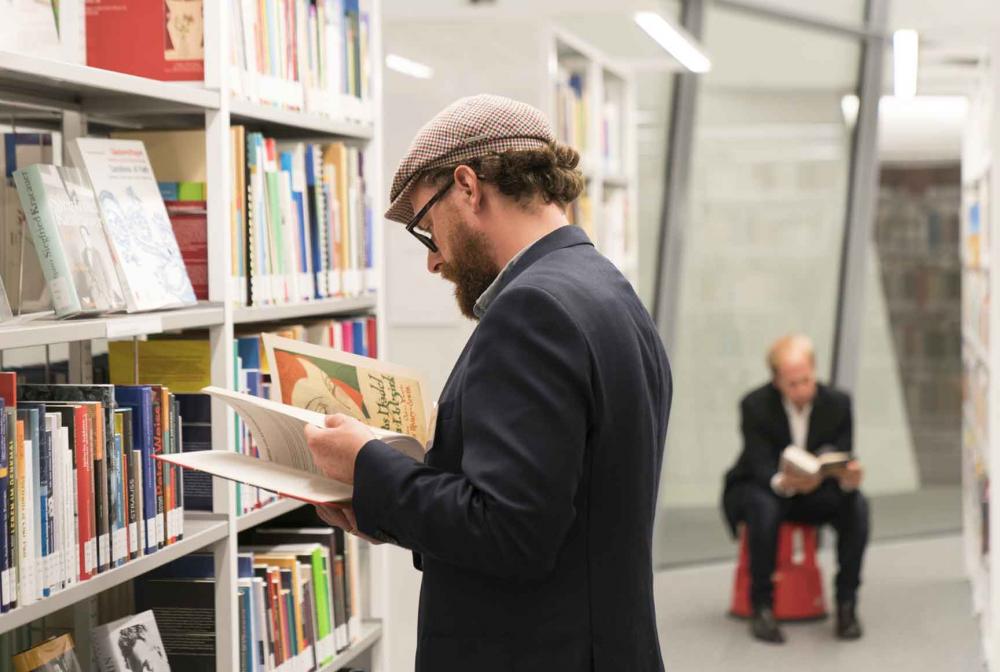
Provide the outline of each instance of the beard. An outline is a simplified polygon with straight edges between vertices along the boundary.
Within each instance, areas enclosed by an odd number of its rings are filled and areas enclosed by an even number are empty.
[[[474,231],[461,219],[456,218],[453,224],[449,243],[452,250],[452,260],[441,265],[440,272],[443,278],[454,283],[456,300],[462,314],[471,320],[478,320],[474,311],[475,302],[495,280],[500,271],[491,254],[491,242],[482,232]]]

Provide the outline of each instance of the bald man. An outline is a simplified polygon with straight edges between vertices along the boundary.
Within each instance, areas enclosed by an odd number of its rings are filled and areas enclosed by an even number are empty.
[[[740,406],[743,449],[735,465],[726,473],[723,500],[724,513],[735,537],[738,523],[746,523],[750,555],[752,619],[751,632],[755,638],[772,643],[784,643],[784,636],[773,615],[773,577],[779,525],[785,521],[832,525],[837,531],[839,572],[836,579],[837,619],[835,633],[842,640],[860,639],[862,631],[855,609],[864,552],[868,540],[869,516],[867,503],[859,488],[864,474],[859,461],[853,460],[833,477],[807,476],[781,468],[780,453],[791,444],[817,454],[833,451],[853,452],[851,398],[844,392],[816,383],[814,348],[808,337],[792,334],[777,341],[768,352],[767,362],[773,376],[770,382],[744,396]]]

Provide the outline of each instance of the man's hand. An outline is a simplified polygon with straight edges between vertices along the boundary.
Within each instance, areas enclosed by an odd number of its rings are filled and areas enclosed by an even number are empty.
[[[367,425],[342,413],[325,417],[326,429],[306,425],[304,429],[307,442],[315,463],[327,477],[352,486],[356,457],[366,443],[376,437]]]
[[[822,482],[823,478],[821,475],[809,475],[793,469],[786,469],[782,471],[780,487],[787,490],[791,490],[797,494],[809,494],[815,491]]]
[[[330,505],[316,505],[315,508],[318,516],[328,524],[338,527],[371,543],[377,545],[383,543],[365,535],[358,530],[356,518],[352,508],[348,507],[341,507]]]
[[[838,475],[838,479],[842,490],[848,491],[852,491],[859,488],[863,479],[863,468],[859,461],[853,460],[842,469]]]

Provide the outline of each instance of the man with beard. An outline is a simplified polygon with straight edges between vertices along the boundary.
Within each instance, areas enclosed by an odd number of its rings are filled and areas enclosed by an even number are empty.
[[[353,510],[322,509],[325,520],[359,534],[412,549],[423,577],[418,628],[417,671],[642,672],[662,670],[652,592],[651,536],[672,387],[668,363],[654,324],[625,277],[595,249],[582,229],[568,225],[564,210],[584,188],[576,151],[557,142],[543,113],[531,106],[501,97],[484,95],[461,99],[437,115],[419,133],[395,174],[387,218],[401,222],[426,249],[428,270],[452,281],[461,312],[479,323],[451,373],[440,398],[433,446],[421,464],[374,439],[366,425],[343,416],[328,416],[326,429],[306,428],[315,461],[331,477],[354,485]]]

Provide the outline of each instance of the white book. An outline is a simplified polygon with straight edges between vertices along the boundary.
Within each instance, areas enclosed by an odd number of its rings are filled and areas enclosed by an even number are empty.
[[[96,195],[108,241],[116,260],[116,271],[123,289],[129,312],[167,308],[195,304],[196,300],[176,239],[143,143],[137,140],[78,138],[69,145],[76,164],[84,169]]]
[[[14,178],[30,235],[51,295],[54,309],[61,316],[124,310],[126,306],[93,191],[82,172],[75,168],[36,164],[14,173]]]
[[[170,672],[170,667],[153,612],[148,610],[92,629],[91,636],[97,668],[101,672],[127,672],[131,670],[143,670],[147,672]]]

